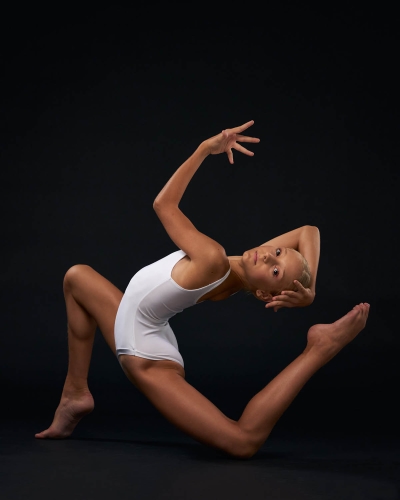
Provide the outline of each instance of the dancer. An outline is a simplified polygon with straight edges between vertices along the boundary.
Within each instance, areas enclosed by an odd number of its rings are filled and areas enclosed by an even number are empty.
[[[68,270],[64,279],[64,291],[68,322],[69,365],[61,399],[50,428],[36,434],[36,438],[64,438],[70,435],[81,418],[93,410],[94,401],[88,387],[87,379],[96,327],[100,329],[128,378],[170,422],[200,442],[239,458],[249,458],[263,445],[278,420],[308,380],[365,327],[370,305],[362,302],[334,323],[313,325],[309,330],[305,350],[263,389],[250,400],[237,422],[229,418],[185,380],[184,363],[174,334],[168,322],[172,316],[188,307],[208,300],[217,301],[226,299],[240,290],[246,290],[275,311],[283,307],[302,307],[310,305],[314,299],[320,247],[318,229],[313,226],[304,226],[276,237],[269,241],[238,256],[227,256],[223,247],[216,241],[197,230],[179,208],[179,203],[192,177],[209,154],[226,153],[233,164],[233,149],[250,156],[254,154],[239,143],[258,143],[259,139],[242,135],[254,122],[250,121],[241,126],[226,130],[202,142],[193,154],[176,171],[155,199],[153,206],[166,231],[179,250],[140,270],[131,280],[124,294],[89,266],[77,264]]]

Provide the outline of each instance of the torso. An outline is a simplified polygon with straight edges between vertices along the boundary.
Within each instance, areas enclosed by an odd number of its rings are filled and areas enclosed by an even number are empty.
[[[203,265],[195,264],[187,255],[176,263],[172,270],[171,275],[172,279],[180,286],[188,290],[192,290],[204,287],[218,280],[224,276],[230,268],[229,259],[226,257],[217,263],[211,263],[211,265]],[[229,297],[233,292],[226,290],[226,283],[224,282],[217,287],[207,293],[198,300],[199,303],[205,300],[219,301]]]

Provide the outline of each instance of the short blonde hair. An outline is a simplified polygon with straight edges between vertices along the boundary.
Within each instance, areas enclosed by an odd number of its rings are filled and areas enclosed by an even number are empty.
[[[298,280],[304,288],[309,288],[309,287],[311,283],[311,273],[308,262],[307,261],[302,254],[300,254],[302,259],[303,265],[303,269],[301,274],[299,278],[297,278],[297,282]]]

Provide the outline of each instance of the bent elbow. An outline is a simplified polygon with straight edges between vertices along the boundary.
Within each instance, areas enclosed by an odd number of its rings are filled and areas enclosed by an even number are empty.
[[[160,199],[158,195],[154,200],[153,204],[153,208],[157,213],[163,211],[163,212],[168,211],[174,210],[179,207],[178,206],[177,204],[168,200]]]
[[[161,205],[160,200],[156,197],[153,203],[153,208],[155,212],[157,212],[161,209]]]
[[[313,232],[319,233],[319,228],[317,226],[313,225],[305,225],[304,228],[310,230],[315,231]]]
[[[314,225],[312,226],[311,226],[314,231],[319,239],[320,236],[320,231],[318,227]]]

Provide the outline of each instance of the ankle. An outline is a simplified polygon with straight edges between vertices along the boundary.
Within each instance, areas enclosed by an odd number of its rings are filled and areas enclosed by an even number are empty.
[[[327,363],[333,356],[332,353],[332,349],[330,346],[315,344],[307,344],[307,345],[302,354],[308,359],[311,360],[315,364],[321,367]]]
[[[89,387],[88,386],[87,381],[84,381],[72,380],[67,377],[63,388],[63,392],[62,393],[64,397],[74,397],[90,393]]]

